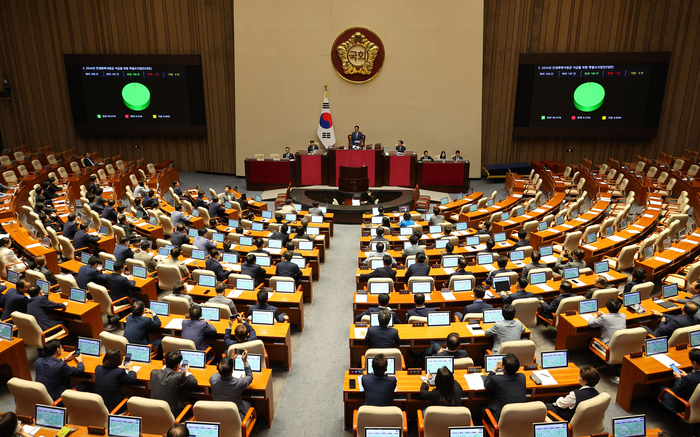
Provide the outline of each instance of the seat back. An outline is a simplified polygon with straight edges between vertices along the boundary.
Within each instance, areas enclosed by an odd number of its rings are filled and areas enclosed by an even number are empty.
[[[231,357],[235,349],[242,349],[247,350],[249,354],[260,354],[264,358],[266,355],[265,347],[262,340],[251,340],[253,341],[242,342],[234,344],[229,347],[227,351],[227,355]],[[265,359],[261,360],[262,368],[267,368],[267,364]]]
[[[527,278],[529,282],[532,274],[540,272],[545,272],[546,274],[547,280],[551,279],[553,275],[553,270],[550,268],[547,267],[543,268],[537,268],[529,270],[528,273]]]
[[[408,284],[407,284],[409,291],[413,291],[413,284],[416,282],[429,282],[432,284],[431,286],[434,291],[435,287],[435,280],[433,277],[429,276],[411,276],[408,281]]]
[[[594,224],[596,225],[591,225],[587,226],[583,233],[581,237],[581,241],[585,244],[586,244],[588,235],[592,234],[596,234],[597,235],[600,229],[600,225]]]
[[[628,355],[633,352],[641,351],[645,339],[647,335],[647,331],[642,327],[623,329],[616,331],[611,339],[609,346],[610,354],[607,364],[621,364],[623,359],[624,355]]]
[[[633,244],[624,247],[618,256],[616,270],[620,271],[630,269],[634,267],[634,258],[639,248],[639,246]]]
[[[152,399],[135,396],[131,396],[127,402],[127,406],[130,416],[142,417],[142,427],[141,432],[144,434],[156,434],[165,435],[168,431],[175,423],[175,419],[167,402],[163,400]]]
[[[385,406],[381,407],[364,405],[357,410],[357,436],[365,436],[365,428],[380,427],[399,427],[403,428],[403,412],[398,406]]]
[[[608,288],[604,289],[600,289],[593,292],[592,299],[598,299],[598,308],[605,308],[608,300],[612,299],[617,298],[618,294],[618,289],[614,288]]]
[[[433,405],[428,407],[425,411],[424,416],[424,424],[425,436],[434,437],[449,437],[449,428],[453,427],[472,426],[472,421],[471,412],[467,407],[461,406],[437,406]]]
[[[590,435],[596,433],[600,433],[604,431],[605,427],[604,421],[606,412],[611,400],[610,394],[603,392],[592,398],[578,404],[575,413],[570,422],[574,436]]]
[[[16,184],[18,183],[18,179],[14,171],[12,170],[8,170],[4,172],[3,173],[3,177],[6,183],[11,184]]]
[[[113,334],[107,331],[102,331],[99,335],[100,340],[101,340],[106,352],[112,349],[119,349],[123,355],[126,353],[126,348],[128,341],[124,336]]]
[[[394,358],[395,368],[396,370],[400,370],[402,365],[402,353],[400,349],[396,348],[370,348],[364,353],[365,360],[362,364],[363,368],[365,367],[366,359],[368,358],[372,358],[380,353],[384,354],[386,358]],[[369,371],[369,369],[366,370]]]
[[[470,279],[472,282],[472,288],[476,286],[476,280],[474,276],[472,275],[456,275],[450,277],[449,283],[448,287],[452,290],[454,281],[461,280]]]
[[[220,423],[220,437],[241,437],[242,433],[242,426],[238,408],[234,402],[226,401],[211,401],[199,400],[194,404],[193,409],[194,415],[197,421],[206,422],[213,422]]]
[[[34,316],[17,311],[13,311],[11,315],[13,324],[18,327],[18,337],[23,339],[26,344],[38,348],[43,348],[45,343],[42,335],[42,331]]]
[[[531,328],[537,325],[537,311],[539,307],[539,299],[533,297],[531,298],[516,299],[512,303],[516,310],[516,316],[526,327]]]
[[[696,331],[700,330],[700,325],[692,325],[694,326],[689,326],[675,329],[668,341],[668,346],[673,347],[679,344],[690,344],[690,333]]]
[[[110,315],[114,315],[112,308],[112,300],[106,287],[104,287],[93,282],[89,282],[87,286],[88,290],[92,296],[92,299],[100,305],[100,309],[103,314]]]
[[[556,318],[555,327],[558,327],[558,323],[560,319],[560,314],[565,313],[569,310],[578,310],[578,301],[584,300],[584,296],[571,296],[573,297],[568,297],[561,300],[559,305],[556,311]]]
[[[235,286],[236,284],[236,279],[251,279],[253,278],[249,275],[233,273],[230,273],[228,279],[229,284]]]
[[[651,295],[654,289],[654,283],[650,281],[640,284],[638,284],[632,287],[631,292],[639,291],[642,300],[648,299]]]
[[[521,340],[507,341],[502,343],[499,349],[499,354],[504,354],[512,353],[517,356],[522,366],[523,365],[534,363],[536,349],[536,345],[533,340],[526,339]]]
[[[170,313],[174,314],[183,315],[188,315],[190,306],[189,300],[183,297],[170,295],[163,297],[162,301],[170,303]]]
[[[180,269],[177,265],[171,264],[166,264],[160,263],[156,266],[156,270],[158,275],[158,285],[161,289],[166,290],[172,290],[177,283],[182,282],[183,278]]]
[[[650,167],[646,175],[647,178],[651,178],[655,177],[658,171],[658,167],[653,166],[655,167]]]
[[[67,411],[67,423],[80,426],[90,426],[107,428],[109,412],[101,396],[97,394],[71,390],[64,390],[62,395],[63,403]]]
[[[211,276],[215,277],[216,276],[214,272],[210,270],[200,269],[194,269],[191,274],[192,275],[192,279],[196,285],[197,284],[199,283],[199,277],[203,275],[204,276]]]
[[[466,357],[468,358],[455,358],[454,361],[454,369],[466,369],[469,367],[475,366],[472,358]]]
[[[164,355],[171,351],[186,350],[196,350],[196,347],[194,341],[187,339],[169,336],[164,336],[162,340],[162,346]]]
[[[17,168],[17,170],[20,174],[21,177],[27,177],[28,175],[28,171],[24,165],[19,165]]]
[[[689,417],[685,419],[687,423],[692,423],[694,424],[700,422],[700,384],[695,389],[689,400],[690,408],[690,413]]]
[[[62,275],[60,274],[55,275],[58,282],[59,287],[62,293],[66,294],[70,292],[70,288],[79,288],[75,279],[75,277],[69,274]]]
[[[546,417],[546,407],[544,403],[540,401],[535,402],[531,402],[508,404],[503,407],[498,424],[500,437],[533,437],[534,430],[533,423],[544,422]]]
[[[227,305],[222,303],[217,303],[210,302],[202,304],[202,306],[207,307],[214,307],[218,308],[220,312],[220,316],[221,320],[224,320],[229,319],[232,314],[231,312],[231,308]]]
[[[645,162],[643,161],[639,161],[636,166],[634,170],[636,172],[641,172],[644,170],[645,166]]]
[[[676,159],[674,162],[673,167],[674,170],[680,170],[682,169],[684,164],[684,160],[680,159]]]
[[[255,157],[257,161],[264,161],[265,157],[264,159],[264,154],[254,154],[254,158]]]
[[[572,252],[577,248],[581,239],[582,233],[581,231],[572,232],[567,234],[563,243],[562,247]]]
[[[17,377],[12,377],[7,383],[8,388],[15,401],[15,414],[32,417],[35,416],[35,407],[37,404],[48,405],[52,405],[53,401],[46,388],[43,383],[25,380]]]
[[[523,229],[526,233],[527,234],[525,238],[527,240],[529,240],[531,232],[537,232],[538,227],[538,223],[536,220],[532,220],[527,222],[523,225]]]
[[[276,288],[276,286],[278,282],[290,282],[294,283],[295,282],[293,278],[281,276],[272,276],[269,282],[270,286],[274,291]],[[392,282],[391,280],[392,284],[390,287],[390,291],[393,290],[393,280]],[[392,279],[390,278],[381,278],[384,279]],[[376,279],[374,278],[369,278],[372,279]]]

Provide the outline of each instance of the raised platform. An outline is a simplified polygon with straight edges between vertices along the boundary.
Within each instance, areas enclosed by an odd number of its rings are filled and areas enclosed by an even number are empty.
[[[413,194],[411,189],[375,190],[373,195],[380,200],[377,204],[350,205],[352,199],[359,199],[363,193],[354,193],[342,192],[333,187],[324,188],[320,187],[306,188],[292,188],[290,195],[291,199],[296,203],[302,204],[304,210],[308,210],[315,200],[327,207],[327,212],[334,213],[334,223],[353,224],[362,223],[362,214],[371,213],[373,207],[383,206],[386,211],[398,211],[400,206],[407,206],[410,210],[413,205]],[[338,205],[333,204],[334,199],[338,201]]]

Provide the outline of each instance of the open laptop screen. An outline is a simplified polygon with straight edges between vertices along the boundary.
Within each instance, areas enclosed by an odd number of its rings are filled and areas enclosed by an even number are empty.
[[[140,437],[141,433],[141,418],[133,416],[109,415],[108,422],[108,427],[107,434],[111,437]]]
[[[434,356],[432,357],[426,357],[425,360],[426,368],[426,372],[435,375],[439,369],[443,367],[447,367],[450,372],[454,372],[454,357],[448,356]]]
[[[42,428],[52,428],[59,429],[66,425],[66,408],[37,404],[35,408],[35,426]]]
[[[641,437],[646,436],[646,432],[645,415],[638,415],[634,416],[631,416],[615,418],[612,419],[613,431],[615,437]]]
[[[195,421],[197,422],[187,421],[185,423],[187,428],[189,432],[189,437],[220,437],[220,423],[207,422]]]
[[[541,352],[541,361],[542,369],[564,368],[568,368],[568,354],[567,350],[556,350],[558,351]]]

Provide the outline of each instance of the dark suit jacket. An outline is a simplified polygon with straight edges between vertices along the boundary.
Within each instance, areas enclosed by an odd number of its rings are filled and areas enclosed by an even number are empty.
[[[114,207],[107,205],[102,213],[101,217],[109,220],[113,223],[116,223],[118,214]]]
[[[196,350],[205,351],[208,346],[204,338],[208,335],[216,335],[216,328],[209,323],[202,320],[184,320],[182,324],[182,338],[191,340],[195,343]]]
[[[256,286],[260,284],[266,273],[264,269],[260,266],[256,264],[250,264],[246,262],[241,265],[241,274],[249,275],[255,282]]]
[[[289,261],[281,261],[276,264],[276,276],[282,276],[287,277],[294,278],[295,281],[299,281],[302,276],[302,272],[296,264]]]
[[[351,144],[355,145],[356,144],[361,144],[361,143],[363,139],[363,133],[359,131],[358,132],[354,132],[354,130],[351,134]]]
[[[294,160],[294,153],[293,155],[290,151],[289,153],[284,153],[282,157],[282,158],[287,159]]]
[[[541,306],[541,310],[543,310],[546,317],[551,317],[555,314],[560,302],[564,299],[569,297],[573,297],[573,294],[561,294],[556,297],[548,304],[546,302],[542,302]]]
[[[396,377],[384,375],[384,376],[379,377],[369,373],[362,376],[362,383],[365,393],[365,405],[376,406],[392,406],[393,404],[394,393],[397,383]]]
[[[84,167],[88,167],[93,166],[95,165],[94,161],[90,158],[84,157],[82,160]]]
[[[696,387],[700,382],[700,372],[693,372],[682,378],[676,378],[671,389],[674,393],[685,400],[689,400],[693,393]],[[670,395],[666,393],[661,397],[661,403],[670,410],[674,412],[681,412],[685,411],[684,405]]]
[[[450,275],[450,277],[454,276],[467,275],[472,275],[474,274],[470,271],[468,271],[461,269],[456,271]]]
[[[208,208],[209,204],[203,199],[198,197],[195,199],[194,208],[196,209],[201,206],[201,207]]]
[[[492,305],[487,303],[482,300],[475,300],[474,303],[466,305],[464,311],[466,313],[481,313],[483,309],[490,309],[494,307]]]
[[[385,277],[392,278],[394,281],[396,276],[396,271],[390,267],[384,266],[374,270],[370,273],[366,274],[362,274],[358,277],[360,282],[366,282],[369,278],[378,277]]]
[[[522,247],[530,245],[528,240],[518,240],[516,244],[515,243],[515,247]]]
[[[289,241],[289,235],[279,231],[273,231],[271,235],[270,234],[269,239],[278,240],[282,240],[282,247],[286,247],[287,242]]]
[[[402,153],[406,151],[406,147],[401,145],[399,145],[395,147],[396,151]]]
[[[139,300],[133,295],[135,283],[135,281],[130,280],[118,273],[113,273],[105,276],[105,279],[107,283],[107,287],[111,298],[115,301],[124,297],[128,297],[133,303]]]
[[[219,203],[215,203],[213,202],[208,205],[208,211],[211,218],[217,217],[226,222],[228,219],[228,215],[227,215],[224,207]]]
[[[48,392],[54,401],[60,397],[65,390],[70,388],[70,377],[82,377],[84,374],[84,366],[81,362],[74,367],[70,366],[66,363],[51,356],[49,357],[40,357],[35,362],[36,375],[35,380],[45,385]]]
[[[172,369],[166,367],[162,369],[152,370],[150,375],[151,391],[151,399],[165,400],[169,405],[174,416],[177,417],[186,405],[180,399],[182,393],[186,391],[193,391],[198,385],[196,378],[192,375],[186,376],[186,373],[176,372]]]
[[[489,274],[485,281],[486,284],[491,285],[496,274],[503,273],[507,273],[513,271],[509,269],[502,269],[498,269],[493,271],[489,273]]]
[[[153,318],[140,316],[135,316],[131,314],[127,316],[123,335],[127,339],[129,343],[145,345],[149,343],[149,332],[160,327],[161,322],[156,314]]]
[[[636,281],[634,280],[629,283],[625,285],[623,292],[624,293],[630,292],[635,285],[638,285],[643,283],[646,281]]]
[[[512,375],[505,374],[503,375],[497,375],[493,372],[489,372],[484,382],[485,389],[492,391],[495,395],[495,399],[488,407],[493,414],[494,418],[498,421],[503,407],[508,404],[526,402],[526,379],[525,374],[519,373]]]
[[[71,240],[73,240],[74,237],[79,228],[78,229],[78,225],[74,222],[68,221],[63,225],[62,235]]]
[[[173,187],[173,191],[178,197],[182,197],[185,195],[179,187]]]
[[[414,308],[407,311],[406,320],[407,324],[409,319],[412,316],[427,317],[427,312],[431,312],[436,310],[433,308],[421,307],[423,308]]]
[[[514,293],[505,297],[501,297],[504,304],[509,304],[513,302],[515,300],[525,298],[534,297],[534,293],[528,292],[524,290],[519,290]]]
[[[694,317],[689,315],[682,314],[680,315],[665,315],[666,322],[661,322],[655,330],[653,335],[657,337],[666,336],[670,337],[676,329],[695,325],[697,321],[696,321]]]
[[[43,268],[35,268],[34,270],[39,272],[43,274],[48,282],[52,285],[56,285],[57,284],[57,280],[54,273],[50,270],[45,267],[41,267]]]
[[[188,244],[190,243],[189,236],[185,233],[181,233],[177,231],[174,231],[171,235],[171,243],[179,247],[183,244]]]
[[[158,205],[158,199],[154,197],[149,197],[147,194],[143,199],[142,203],[142,207],[145,208],[151,208]]]
[[[219,261],[209,258],[205,260],[206,269],[214,272],[218,281],[224,281],[228,278],[229,272],[224,271]]]
[[[430,390],[430,386],[426,383],[422,383],[420,390],[421,396],[425,399],[431,402],[432,405],[441,405],[439,401],[439,394],[437,390]],[[463,395],[463,390],[459,382],[455,379],[453,387],[454,399],[455,401],[454,406],[461,406],[461,398]]]
[[[40,294],[39,296],[30,299],[27,305],[27,313],[34,316],[41,329],[45,331],[50,328],[59,324],[59,322],[50,317],[48,312],[52,309],[64,309],[66,305],[50,301],[47,297]]]
[[[88,265],[83,265],[79,270],[76,280],[78,286],[82,289],[87,290],[87,283],[92,282],[106,287],[108,286],[106,276],[95,269]]]
[[[95,244],[101,239],[97,236],[94,236],[89,234],[83,230],[78,230],[74,236],[73,243],[73,247],[76,249],[87,247],[89,248],[91,243]]]
[[[273,311],[274,313],[274,317],[276,321],[282,323],[284,320],[283,316],[280,315],[277,307],[268,304],[264,305],[257,304],[257,305],[250,306],[248,310],[248,314],[251,315],[253,310],[262,310]]]
[[[429,276],[430,270],[430,266],[426,264],[416,262],[409,267],[406,272],[405,277],[407,281],[411,276]]]
[[[114,255],[118,261],[125,262],[126,260],[134,257],[134,253],[130,247],[126,245],[116,244],[115,246]]]
[[[388,309],[386,308],[382,308],[378,306],[377,307],[373,307],[361,313],[355,317],[355,321],[359,322],[361,321],[363,316],[368,315],[372,316],[371,315],[371,314],[376,312],[377,313],[384,309]],[[396,314],[391,310],[390,310],[392,314],[392,323],[395,324],[401,324],[400,320]]]
[[[225,332],[224,339],[226,350],[232,345],[240,343],[239,342],[236,337],[232,334],[230,329],[226,329]],[[243,325],[247,328],[249,335],[246,341],[250,341],[257,340],[256,332],[252,326],[248,322],[244,320]]]
[[[372,326],[368,328],[365,338],[369,343],[371,348],[393,348],[397,346],[400,340],[398,332],[394,327]]]
[[[443,351],[435,354],[434,356],[451,356],[456,359],[465,358],[469,357],[468,356],[468,352],[465,350],[459,349],[455,351],[450,351],[446,349],[443,350]]]
[[[5,320],[11,317],[11,313],[15,311],[19,311],[23,313],[27,313],[27,307],[29,299],[23,294],[19,292],[13,287],[8,290],[2,297],[0,304],[2,303],[3,311],[1,319]]]
[[[102,397],[108,411],[112,411],[125,397],[121,392],[121,386],[124,384],[134,384],[137,380],[136,372],[132,371],[128,372],[121,368],[107,368],[99,364],[95,369],[95,392]]]
[[[97,184],[93,182],[91,182],[87,187],[86,189],[88,193],[93,193],[93,194],[97,192],[99,188]]]

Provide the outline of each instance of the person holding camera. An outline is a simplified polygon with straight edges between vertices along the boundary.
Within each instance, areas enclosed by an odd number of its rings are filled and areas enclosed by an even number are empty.
[[[248,352],[244,349],[239,351],[241,353],[234,352],[232,357],[226,357],[222,358],[217,367],[219,372],[212,375],[209,380],[211,387],[212,399],[215,401],[228,401],[236,404],[242,421],[252,405],[248,401],[243,399],[242,394],[253,381],[253,375],[252,370],[247,360]],[[239,356],[242,360],[244,368],[244,376],[240,377],[235,377],[232,375],[235,361]]]
[[[558,274],[562,274],[563,270],[570,267],[579,267],[580,270],[586,267],[586,263],[583,258],[584,258],[585,253],[582,248],[577,248],[572,252],[567,249],[562,252],[562,255],[558,259],[555,265],[554,269]]]
[[[227,329],[225,330],[224,339],[226,349],[235,344],[256,340],[258,339],[255,330],[249,323],[243,312],[239,314],[233,314],[229,320]],[[231,336],[231,329],[235,321],[239,320],[241,323],[234,330],[234,337]]]

